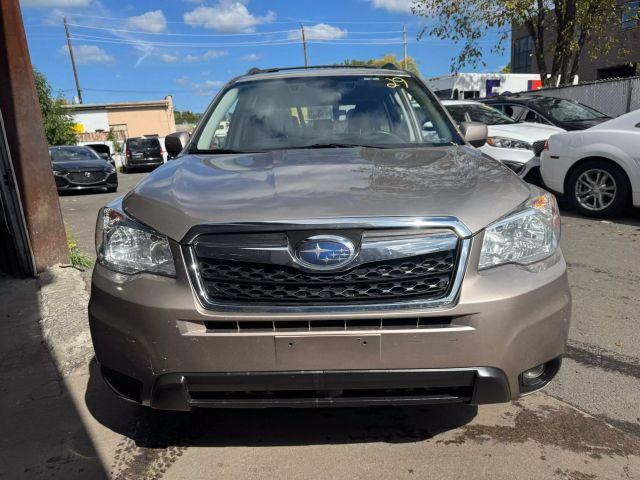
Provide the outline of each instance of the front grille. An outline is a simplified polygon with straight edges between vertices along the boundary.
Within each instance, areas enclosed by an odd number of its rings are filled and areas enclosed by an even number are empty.
[[[546,141],[547,140],[541,140],[533,143],[533,150],[536,156],[540,156],[544,148]]]
[[[69,173],[67,177],[70,182],[78,184],[88,184],[102,182],[106,177],[106,173],[99,171],[92,171],[90,172],[77,172]]]
[[[302,332],[315,331],[322,332],[333,331],[378,330],[396,330],[444,328],[452,326],[453,317],[437,317],[397,318],[384,318],[329,320],[296,320],[256,321],[209,321],[203,322],[208,333],[249,333],[272,332]]]
[[[359,302],[416,297],[429,300],[442,298],[449,292],[453,281],[456,261],[456,250],[447,250],[420,256],[363,264],[343,272],[308,273],[289,266],[221,260],[196,257],[202,282],[209,298],[213,300],[271,302],[292,304],[296,303]]]

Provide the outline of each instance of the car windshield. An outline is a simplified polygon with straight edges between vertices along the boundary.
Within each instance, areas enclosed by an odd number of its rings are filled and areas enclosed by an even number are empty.
[[[50,150],[51,158],[52,162],[76,161],[97,160],[97,161],[102,160],[96,152],[90,148],[86,147],[58,147]]]
[[[134,139],[129,139],[127,142],[127,146],[132,149],[140,149],[155,148],[159,148],[160,146],[159,140],[155,138],[136,138]]]
[[[486,105],[478,104],[457,104],[445,106],[456,122],[461,123],[461,122],[470,121],[483,123],[487,125],[499,125],[516,123],[513,119],[494,108]]]
[[[543,98],[535,101],[534,105],[539,109],[542,114],[558,122],[584,121],[597,119],[608,118],[608,116],[591,108],[576,102],[564,99],[552,98]]]
[[[411,77],[372,75],[346,75],[342,76],[313,76],[238,82],[222,93],[196,133],[191,152],[244,152],[302,148],[326,148],[356,146],[368,146],[384,148],[412,146],[438,146],[464,143],[455,128],[447,118],[440,104],[430,92]]]

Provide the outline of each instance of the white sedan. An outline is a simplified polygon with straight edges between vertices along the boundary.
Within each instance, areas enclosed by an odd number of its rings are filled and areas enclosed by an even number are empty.
[[[575,208],[584,215],[603,218],[619,215],[630,205],[640,206],[640,109],[585,130],[569,132],[552,136],[541,156],[541,172],[544,183],[551,190],[566,195]]]
[[[551,135],[564,132],[562,128],[535,123],[517,122],[497,109],[472,100],[446,100],[442,102],[456,123],[468,121],[480,122],[486,124],[488,129],[488,138],[486,144],[479,148],[483,152],[493,158],[502,162],[510,168],[521,177],[534,182],[539,178],[540,154],[547,140]]]

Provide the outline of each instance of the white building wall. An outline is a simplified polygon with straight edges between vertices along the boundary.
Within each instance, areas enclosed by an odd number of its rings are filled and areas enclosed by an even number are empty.
[[[98,130],[109,131],[109,122],[106,110],[97,110],[95,111],[85,111],[73,113],[72,115],[74,119],[75,123],[82,125],[84,133],[94,132]]]

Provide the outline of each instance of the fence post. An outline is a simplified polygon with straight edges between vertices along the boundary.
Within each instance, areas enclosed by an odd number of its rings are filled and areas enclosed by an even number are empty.
[[[626,109],[625,113],[629,113],[631,110],[631,105],[633,89],[633,84],[630,80],[627,83],[627,98]]]

